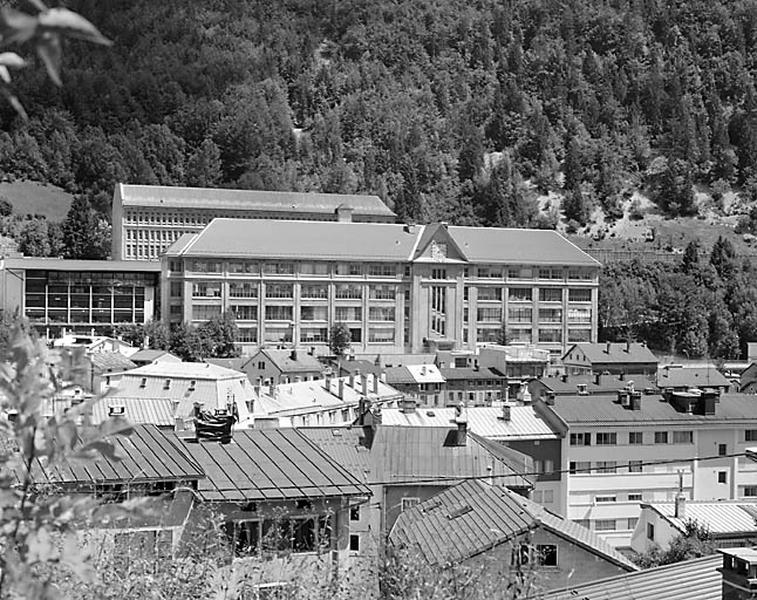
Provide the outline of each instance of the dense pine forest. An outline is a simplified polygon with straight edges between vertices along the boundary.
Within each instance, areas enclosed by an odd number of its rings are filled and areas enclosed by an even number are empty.
[[[40,68],[19,72],[16,89],[31,118],[23,122],[8,105],[0,106],[0,173],[6,178],[54,183],[77,196],[64,226],[14,222],[16,236],[25,238],[27,253],[94,257],[108,252],[104,227],[114,182],[378,194],[406,221],[443,220],[458,224],[553,227],[560,218],[581,227],[597,205],[612,219],[634,191],[642,191],[668,216],[695,214],[694,184],[705,186],[717,198],[734,189],[747,201],[757,199],[757,0],[392,0],[288,1],[208,0],[149,2],[142,0],[72,0],[66,4],[94,22],[115,44],[107,49],[71,42],[64,48],[63,87],[55,87]],[[750,292],[751,271],[737,264],[740,285],[729,285],[723,273],[678,272],[607,269],[605,303],[616,287],[626,300],[653,288],[655,309],[630,307],[631,315],[605,312],[602,331],[613,337],[663,331],[648,323],[659,316],[660,289],[682,294],[691,283],[710,292],[699,305],[703,320],[691,323],[691,340],[678,328],[671,345],[695,355],[737,356],[752,331],[743,324],[743,302],[733,294]],[[553,190],[563,198],[561,209],[539,210],[536,198]],[[744,232],[757,229],[757,212],[742,222]],[[661,288],[660,277],[684,277]],[[622,286],[627,279],[637,284],[631,296]],[[733,333],[725,343],[712,328]],[[656,346],[669,347],[672,339],[659,340]],[[672,328],[683,318],[669,317]]]

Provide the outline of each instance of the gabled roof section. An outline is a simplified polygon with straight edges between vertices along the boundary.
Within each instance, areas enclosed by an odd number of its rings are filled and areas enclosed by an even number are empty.
[[[122,407],[124,412],[123,416],[135,424],[149,424],[165,428],[169,427],[173,428],[175,424],[175,415],[174,402],[168,398],[112,398],[106,395],[94,402],[91,409],[91,419],[93,424],[97,425],[111,418],[110,411],[112,406]]]
[[[656,389],[656,383],[654,379],[641,375],[627,375],[621,380],[618,375],[605,374],[600,376],[598,384],[594,376],[584,375],[573,375],[558,377],[542,377],[537,380],[552,391],[562,394],[577,394],[579,384],[585,386],[588,393],[593,394],[610,393],[627,388],[631,382],[636,390]]]
[[[184,233],[165,250],[163,254],[167,256],[178,256],[184,253],[191,245],[194,240],[198,237],[199,233]]]
[[[638,363],[658,363],[658,359],[646,345],[634,342],[629,344],[623,343],[605,342],[607,343],[581,343],[575,344],[569,348],[564,357],[571,352],[573,348],[579,348],[583,353],[590,363],[613,363],[617,364]]]
[[[457,433],[457,428],[389,426],[381,425],[377,429],[371,452],[377,480],[405,485],[409,482],[419,485],[449,485],[470,477],[492,476],[497,483],[516,488],[530,488],[534,485],[523,473],[533,472],[533,462],[530,457],[468,431],[465,445],[450,444],[449,439]]]
[[[541,597],[546,600],[722,600],[722,575],[718,570],[723,561],[721,554],[705,557],[639,571],[550,592]]]
[[[598,556],[630,571],[637,569],[631,562],[586,528],[551,513],[539,505],[505,488],[478,480],[468,480],[448,489],[400,515],[389,536],[392,542],[417,548],[430,564],[458,563],[532,530],[543,527]]]
[[[134,426],[132,433],[128,436],[118,435],[109,438],[121,460],[115,460],[103,455],[90,459],[79,459],[74,462],[63,462],[50,467],[44,467],[38,461],[34,470],[34,479],[36,484],[53,484],[71,486],[87,486],[99,484],[136,484],[163,481],[179,481],[198,480],[204,477],[203,469],[184,451],[171,434],[165,434],[154,425],[145,424]]]
[[[682,519],[675,516],[675,503],[671,502],[647,503],[642,504],[642,508],[649,508],[657,513],[679,531],[685,532],[687,522],[694,521],[699,525],[706,527],[710,533],[717,535],[723,535],[745,533],[757,534],[757,502],[750,502],[742,500],[734,501],[697,501],[685,500],[685,515]]]
[[[299,373],[297,372],[310,373],[315,372],[319,373],[325,368],[316,357],[301,350],[296,351],[267,348],[263,348],[258,352],[268,358],[278,370],[284,373]],[[254,355],[245,362],[245,366],[250,362],[255,360],[257,355]]]
[[[377,195],[336,194],[228,189],[216,188],[199,188],[119,184],[115,190],[121,195],[123,206],[170,207],[193,209],[206,209],[247,210],[265,212],[313,212],[333,215],[338,207],[350,207],[355,215],[394,217],[395,215]]]
[[[150,349],[143,349],[138,351],[130,357],[132,361],[143,362],[153,362],[159,359],[164,360],[169,360],[172,362],[182,362],[180,358],[172,354],[168,350]]]
[[[198,483],[198,493],[204,501],[230,501],[241,502],[349,496],[368,496],[372,493],[358,478],[338,463],[307,437],[294,428],[264,430],[237,430],[230,444],[182,439],[180,445],[205,471],[207,477]]]
[[[699,387],[703,388],[712,387],[728,387],[732,384],[723,374],[718,371],[716,366],[712,365],[711,367],[671,366],[664,366],[659,368],[657,372],[657,384],[659,388],[674,387]]]
[[[92,353],[86,357],[90,362],[95,373],[103,373],[121,371],[132,369],[137,366],[131,359],[118,352],[102,352],[98,353]]]
[[[362,482],[367,484],[371,481],[372,471],[371,457],[369,449],[360,442],[363,433],[360,427],[301,427],[297,430],[307,437],[339,464]]]
[[[437,223],[424,226],[423,230],[414,253],[412,259],[419,262],[466,262],[467,258],[465,254],[460,248],[455,240],[450,235],[445,224]]]
[[[600,263],[557,232],[552,230],[489,228],[450,226],[448,231],[470,263],[496,263],[548,265],[567,265],[599,267]]]

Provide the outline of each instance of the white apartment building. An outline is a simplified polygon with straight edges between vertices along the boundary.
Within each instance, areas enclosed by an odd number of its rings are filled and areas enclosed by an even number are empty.
[[[697,390],[683,393],[644,395],[640,392],[621,392],[612,396],[559,396],[536,401],[533,408],[556,429],[562,429],[561,469],[565,471],[560,487],[561,504],[567,517],[595,531],[616,547],[628,547],[641,511],[640,502],[672,502],[681,485],[685,498],[697,500],[739,499],[757,496],[757,464],[738,454],[757,441],[757,403],[750,395],[724,394]]]

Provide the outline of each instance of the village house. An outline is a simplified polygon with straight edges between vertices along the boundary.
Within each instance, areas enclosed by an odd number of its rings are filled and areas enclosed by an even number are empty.
[[[246,374],[251,383],[259,385],[294,383],[300,381],[309,381],[321,378],[324,372],[324,365],[313,355],[298,349],[285,349],[261,348],[250,356],[245,358],[238,369]]]
[[[696,365],[669,364],[660,367],[657,372],[656,385],[662,390],[668,389],[676,391],[685,391],[691,388],[706,389],[713,389],[721,393],[727,393],[731,387],[731,382],[713,365],[706,365],[702,366]]]
[[[469,407],[490,406],[494,403],[501,402],[507,398],[508,379],[503,373],[492,367],[481,368],[477,365],[473,367],[444,367],[440,368],[440,374],[445,381],[443,393],[444,398],[443,406],[454,406],[461,403]]]
[[[640,518],[632,537],[631,546],[634,551],[643,553],[655,546],[667,551],[672,540],[678,536],[685,535],[692,524],[707,531],[717,548],[757,545],[757,500],[707,501],[690,501],[682,494],[678,494],[673,502],[662,502],[642,503]]]
[[[445,568],[456,565],[468,568],[478,580],[507,582],[513,569],[534,570],[536,587],[542,591],[560,587],[569,579],[576,584],[635,571],[638,567],[590,531],[507,489],[479,480],[469,480],[456,485],[401,513],[392,529],[389,538],[393,545],[406,548],[411,554],[415,553],[429,564]]]
[[[571,375],[602,373],[608,373],[616,375],[654,375],[657,371],[658,359],[644,344],[633,342],[616,343],[611,341],[603,343],[580,343],[570,346],[563,356],[562,361],[567,373]]]
[[[566,373],[558,376],[545,377],[531,380],[526,384],[532,399],[545,399],[548,395],[563,396],[586,395],[600,395],[613,394],[632,385],[635,389],[657,391],[655,380],[651,377],[643,375],[627,375],[622,373],[617,375],[606,373],[596,373],[592,375],[571,375]]]
[[[172,354],[168,350],[152,349],[141,349],[129,357],[137,366],[145,366],[153,363],[168,362],[181,362],[180,358]]]
[[[422,406],[444,406],[444,398],[445,380],[437,366],[433,363],[391,367],[387,367],[384,371],[387,383]]]

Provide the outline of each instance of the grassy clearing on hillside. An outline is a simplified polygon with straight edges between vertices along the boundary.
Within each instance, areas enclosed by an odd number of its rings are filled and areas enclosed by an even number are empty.
[[[47,185],[34,182],[1,182],[0,187],[0,196],[7,198],[13,206],[14,213],[21,215],[32,214],[44,215],[49,221],[63,221],[73,201],[73,196],[60,188],[52,185]]]

